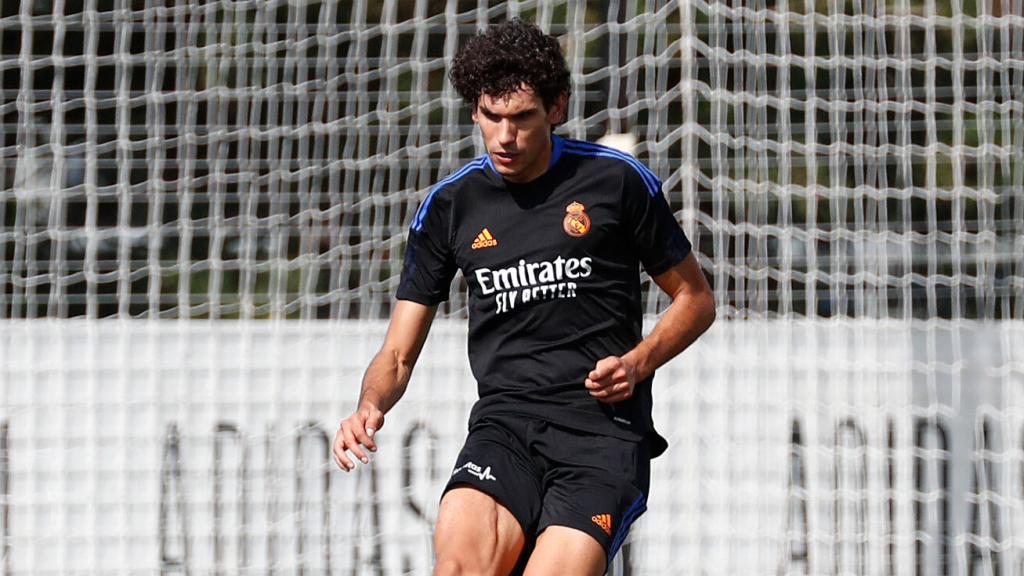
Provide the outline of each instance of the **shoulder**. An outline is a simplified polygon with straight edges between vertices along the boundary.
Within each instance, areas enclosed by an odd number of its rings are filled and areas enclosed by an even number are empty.
[[[652,171],[640,161],[630,154],[617,149],[599,144],[570,139],[563,139],[562,153],[582,158],[589,164],[588,168],[598,171],[609,176],[620,175],[627,181],[635,182],[652,196],[661,192],[661,182]]]
[[[421,204],[414,217],[412,224],[414,230],[421,229],[428,214],[450,204],[454,195],[462,188],[479,183],[486,178],[486,171],[490,166],[488,157],[483,155],[469,162],[436,183],[431,188]]]

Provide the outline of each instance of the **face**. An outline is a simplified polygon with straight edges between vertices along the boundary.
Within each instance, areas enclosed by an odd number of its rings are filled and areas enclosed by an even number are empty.
[[[507,180],[519,183],[529,182],[543,174],[547,169],[551,154],[551,143],[550,138],[552,127],[562,120],[566,99],[563,95],[546,110],[543,100],[530,89],[525,88],[503,97],[495,98],[485,94],[480,97],[472,114],[473,119],[479,126],[490,158],[498,172]]]

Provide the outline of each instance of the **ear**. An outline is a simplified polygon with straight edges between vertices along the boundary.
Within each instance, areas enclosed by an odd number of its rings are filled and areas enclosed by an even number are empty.
[[[547,112],[547,120],[549,124],[556,125],[565,121],[565,116],[567,105],[568,96],[563,93],[557,97],[550,107]]]
[[[473,103],[471,110],[471,117],[474,123],[478,123],[478,108],[479,104],[478,101]]]

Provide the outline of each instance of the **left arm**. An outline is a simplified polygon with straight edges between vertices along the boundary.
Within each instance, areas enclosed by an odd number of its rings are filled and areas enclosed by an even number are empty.
[[[632,349],[622,356],[610,356],[599,360],[585,381],[585,386],[598,401],[610,404],[631,398],[636,383],[648,377],[659,367],[683,351],[699,337],[715,320],[715,306],[712,291],[692,251],[678,264],[651,279],[671,298],[672,302],[655,326],[652,332]]]

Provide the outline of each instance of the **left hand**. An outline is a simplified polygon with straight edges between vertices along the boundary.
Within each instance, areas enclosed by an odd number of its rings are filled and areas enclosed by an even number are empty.
[[[622,401],[631,397],[636,383],[636,367],[622,357],[614,356],[609,356],[598,361],[586,380],[585,385],[591,396],[601,402],[610,404]]]

